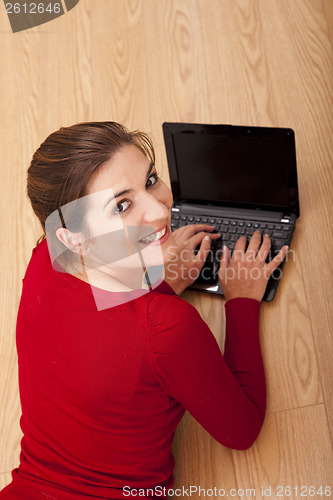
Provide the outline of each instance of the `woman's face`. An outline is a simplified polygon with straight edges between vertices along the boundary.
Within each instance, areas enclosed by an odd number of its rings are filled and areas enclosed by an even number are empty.
[[[85,220],[89,232],[88,255],[93,256],[101,265],[105,265],[120,269],[138,267],[142,266],[142,257],[146,267],[163,264],[163,256],[167,255],[167,251],[173,239],[170,229],[170,222],[172,199],[172,193],[166,184],[158,177],[156,168],[135,145],[125,145],[114,157],[100,169],[88,187],[88,208]]]

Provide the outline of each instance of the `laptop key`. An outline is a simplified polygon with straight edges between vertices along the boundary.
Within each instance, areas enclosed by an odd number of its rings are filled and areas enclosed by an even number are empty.
[[[273,241],[272,248],[274,253],[277,254],[280,250],[285,244],[285,241],[283,240],[279,240],[277,239]]]
[[[282,239],[286,238],[286,234],[280,231],[281,232],[275,231],[272,233],[272,237],[275,238]]]
[[[200,222],[201,221],[201,217],[196,217],[195,220],[195,222]]]

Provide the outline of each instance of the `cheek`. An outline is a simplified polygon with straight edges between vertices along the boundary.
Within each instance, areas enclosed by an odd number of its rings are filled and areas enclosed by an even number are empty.
[[[87,219],[87,226],[90,239],[92,239],[110,232],[116,231],[123,228],[123,225],[121,219],[117,217],[113,218],[105,214],[101,214],[93,213]]]
[[[172,193],[169,187],[162,181],[161,180],[161,184],[159,194],[159,201],[160,201],[170,209],[172,205],[173,199]]]

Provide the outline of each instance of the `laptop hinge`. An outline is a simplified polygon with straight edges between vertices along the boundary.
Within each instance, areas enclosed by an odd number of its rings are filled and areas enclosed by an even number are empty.
[[[280,222],[285,223],[293,223],[295,222],[297,217],[296,214],[292,213],[287,213],[289,214],[284,213],[282,218]]]
[[[281,211],[273,211],[257,209],[242,209],[227,207],[220,207],[214,206],[193,204],[188,202],[184,203],[179,202],[174,204],[171,210],[175,213],[180,212],[184,214],[188,214],[202,216],[239,218],[263,221],[270,221],[286,223],[293,223],[295,220],[295,215],[290,213],[286,214]]]

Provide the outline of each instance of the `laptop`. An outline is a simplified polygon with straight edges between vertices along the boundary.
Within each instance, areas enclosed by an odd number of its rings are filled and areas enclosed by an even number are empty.
[[[284,245],[290,245],[296,221],[300,214],[298,192],[295,141],[295,134],[291,128],[250,127],[245,126],[181,123],[174,123],[164,122],[163,132],[174,202],[171,211],[171,227],[173,231],[185,225],[203,223],[214,225],[217,232],[223,236],[212,245],[212,250],[197,280],[190,289],[216,294],[223,294],[217,275],[223,245],[227,245],[232,252],[239,236],[247,236],[247,243],[255,230],[270,235],[272,243],[271,251],[267,261],[274,257]],[[282,273],[283,261],[270,278],[263,298],[264,301],[273,301]]]

